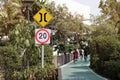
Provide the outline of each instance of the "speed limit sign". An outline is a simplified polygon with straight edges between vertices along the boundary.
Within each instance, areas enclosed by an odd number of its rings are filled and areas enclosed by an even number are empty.
[[[51,31],[52,30],[43,28],[41,29],[35,29],[35,43],[38,44],[49,44],[50,42],[50,37]]]

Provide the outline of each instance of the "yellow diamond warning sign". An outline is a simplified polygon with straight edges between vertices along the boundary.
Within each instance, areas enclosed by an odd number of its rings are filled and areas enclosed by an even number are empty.
[[[40,9],[33,17],[35,21],[36,20],[37,21],[40,26],[41,24],[41,27],[45,27],[52,19],[53,17],[50,13],[45,10],[45,8]]]

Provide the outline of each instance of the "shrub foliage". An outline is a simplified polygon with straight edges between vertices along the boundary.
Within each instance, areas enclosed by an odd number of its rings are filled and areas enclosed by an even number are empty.
[[[105,74],[106,76],[112,78],[110,79],[115,79],[119,80],[120,78],[120,41],[116,38],[112,36],[97,36],[99,37],[95,37],[91,43],[91,66],[93,69],[101,74]]]

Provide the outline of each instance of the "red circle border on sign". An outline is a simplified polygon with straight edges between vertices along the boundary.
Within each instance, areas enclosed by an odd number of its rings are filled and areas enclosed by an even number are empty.
[[[49,38],[50,40],[50,35],[48,31],[45,29],[41,29],[36,32],[36,36],[35,37],[37,42],[41,44],[46,44],[44,43],[48,42]],[[40,31],[44,31],[47,32],[48,36],[48,39],[46,41],[42,42],[37,38],[37,36]]]

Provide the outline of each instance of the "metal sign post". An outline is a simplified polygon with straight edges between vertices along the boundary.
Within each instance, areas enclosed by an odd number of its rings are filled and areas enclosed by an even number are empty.
[[[42,53],[41,56],[41,65],[43,69],[44,67],[44,44],[49,44],[50,42],[50,37],[51,31],[52,30],[43,28],[41,29],[35,29],[35,43],[37,44],[41,44],[42,45],[41,52]]]
[[[41,61],[42,65],[41,63],[42,68],[44,68],[44,44],[49,44],[50,42],[50,35],[51,31],[47,29],[44,29],[45,26],[51,21],[53,17],[50,13],[45,10],[45,8],[41,8],[33,17],[37,22],[40,26],[41,24],[42,29],[36,29],[35,32],[35,43],[38,44],[42,44],[42,50]],[[43,80],[43,78],[41,79]]]
[[[44,68],[44,45],[42,45],[42,59],[41,57],[42,64],[42,68]]]

